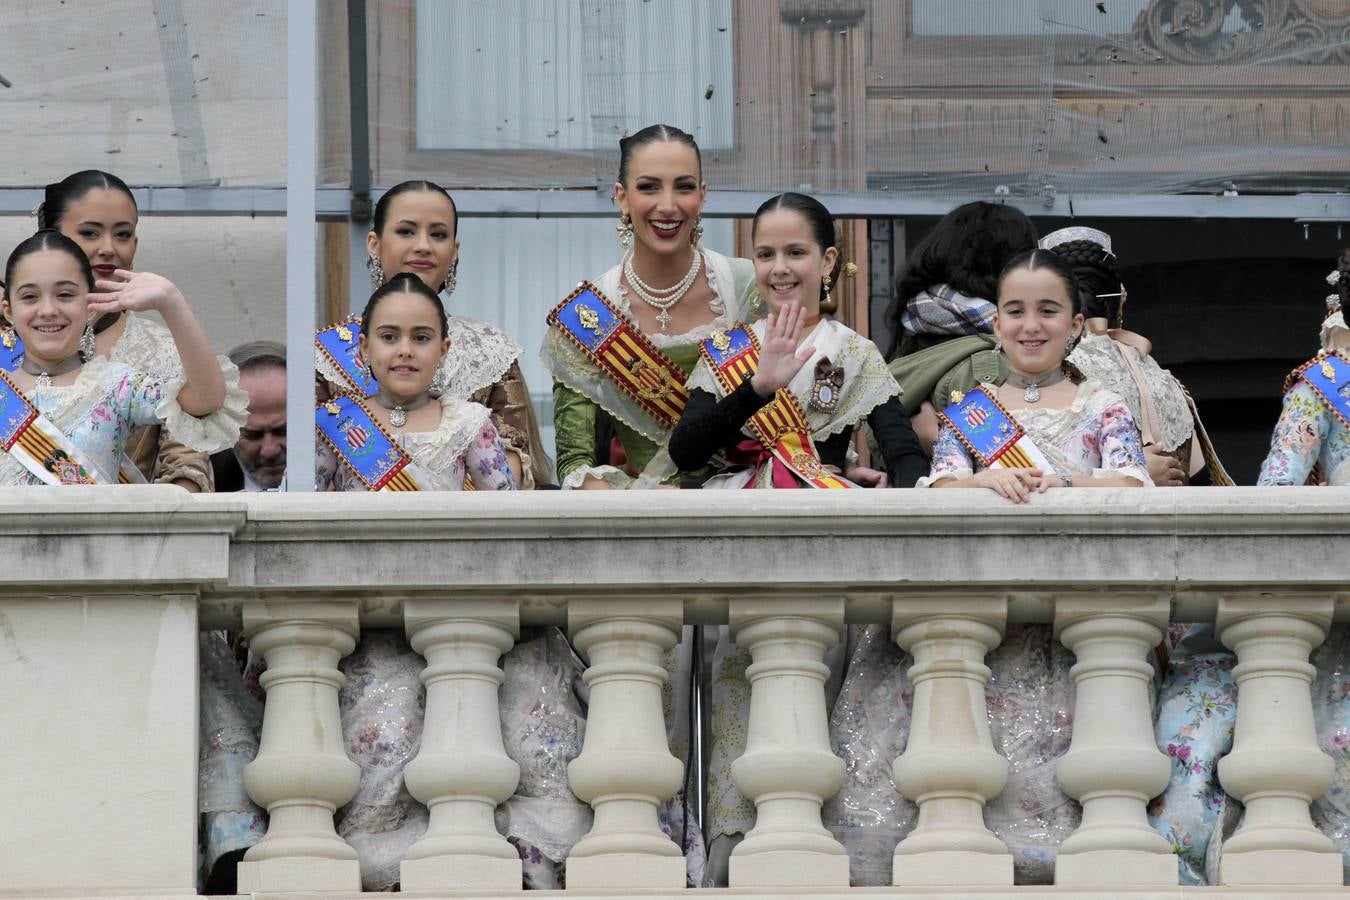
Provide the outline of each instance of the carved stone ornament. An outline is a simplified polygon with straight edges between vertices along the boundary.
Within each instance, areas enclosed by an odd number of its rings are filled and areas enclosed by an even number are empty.
[[[1066,61],[1073,64],[1099,64],[1126,63],[1134,65],[1178,64],[1189,65],[1235,64],[1275,60],[1298,64],[1342,64],[1350,62],[1350,4],[1340,0],[1151,0],[1147,8],[1137,16],[1130,35],[1122,41],[1109,40],[1086,49],[1070,52]]]

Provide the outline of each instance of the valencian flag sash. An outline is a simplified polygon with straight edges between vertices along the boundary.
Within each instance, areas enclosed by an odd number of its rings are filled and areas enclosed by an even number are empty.
[[[654,346],[649,339],[624,316],[589,282],[582,283],[547,316],[548,325],[557,328],[612,380],[619,389],[667,430],[672,430],[681,418],[688,399],[688,392],[684,385],[685,373]]]
[[[330,445],[337,455],[370,491],[418,491],[431,489],[407,454],[356,399],[348,395],[339,395],[317,406],[315,413],[316,430],[321,438]]]
[[[108,483],[97,467],[86,461],[70,439],[34,407],[5,373],[0,372],[0,446],[42,482],[51,485]]]
[[[755,436],[774,457],[810,487],[827,489],[853,488],[853,484],[829,472],[820,461],[811,436],[811,429],[795,396],[786,387],[777,391],[773,400],[750,418],[747,424]],[[729,394],[743,382],[753,376],[758,366],[760,349],[758,341],[748,326],[739,326],[728,331],[718,330],[700,344],[700,352],[715,374],[724,391]]]
[[[21,367],[25,357],[23,341],[11,327],[0,330],[0,369],[7,373],[12,372]],[[142,484],[149,483],[130,458],[124,455],[121,461],[118,481],[122,484]]]
[[[330,361],[347,382],[349,389],[364,397],[374,395],[378,386],[374,379],[367,373],[359,342],[361,331],[359,318],[355,316],[316,331],[315,343],[321,354]]]
[[[1285,387],[1286,392],[1300,379],[1306,382],[1319,398],[1346,428],[1350,428],[1350,364],[1338,352],[1323,352],[1293,371],[1286,380]]]
[[[1056,470],[986,387],[980,386],[968,392],[953,391],[950,404],[939,413],[940,420],[952,428],[963,445],[981,467],[1020,468],[1038,468],[1049,474]]]

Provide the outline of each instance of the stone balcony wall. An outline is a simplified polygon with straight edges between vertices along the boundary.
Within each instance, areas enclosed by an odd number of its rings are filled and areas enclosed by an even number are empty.
[[[240,868],[241,891],[346,896],[358,891],[353,855],[333,830],[331,812],[356,790],[337,726],[337,663],[364,627],[402,627],[427,661],[427,726],[408,784],[432,809],[431,830],[403,862],[404,891],[500,897],[520,883],[513,851],[492,827],[492,805],[515,787],[496,717],[497,659],[524,624],[562,625],[590,661],[590,718],[585,747],[569,773],[574,791],[595,808],[595,825],[568,860],[569,893],[685,894],[678,850],[656,829],[656,803],[674,791],[661,720],[659,655],[687,624],[727,624],[753,657],[750,743],[733,777],[757,806],[760,822],[731,860],[732,895],[1031,896],[1047,887],[1012,887],[1011,858],[982,822],[982,805],[1001,790],[1007,770],[984,725],[984,658],[1010,622],[1047,622],[1075,655],[1079,708],[1071,747],[1057,767],[1061,786],[1084,805],[1083,826],[1061,845],[1054,892],[1071,896],[1343,896],[1340,858],[1309,824],[1308,803],[1329,784],[1330,763],[1313,736],[1306,660],[1332,621],[1350,619],[1350,554],[1341,552],[1350,522],[1350,489],[1057,490],[1019,508],[978,492],[658,492],[631,494],[189,496],[170,487],[0,491],[0,551],[9,565],[0,597],[0,741],[10,756],[0,817],[0,896],[193,895],[196,865],[196,632],[202,628],[242,629],[270,665],[262,748],[246,779],[250,793],[271,811],[271,831]],[[846,624],[882,623],[914,658],[913,729],[894,776],[920,810],[919,826],[898,846],[894,888],[847,888],[847,862],[820,823],[819,802],[836,788],[820,695],[822,655]],[[1247,803],[1247,823],[1225,846],[1222,888],[1178,889],[1174,857],[1145,824],[1144,805],[1166,782],[1167,759],[1155,747],[1148,711],[1149,652],[1169,622],[1213,622],[1240,662],[1237,742],[1219,770],[1227,790]]]

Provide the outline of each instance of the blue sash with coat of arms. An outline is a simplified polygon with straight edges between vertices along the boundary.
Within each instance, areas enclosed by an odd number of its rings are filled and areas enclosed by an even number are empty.
[[[953,429],[958,438],[981,468],[1038,468],[1048,473],[1056,471],[1022,428],[985,387],[981,386],[967,392],[953,391],[949,405],[939,412],[939,419]]]
[[[373,395],[379,387],[373,377],[367,372],[360,346],[361,327],[359,317],[353,317],[318,330],[315,336],[315,343],[320,353],[329,360],[347,382],[346,389],[367,397]]]
[[[410,457],[374,419],[361,403],[349,395],[339,395],[316,407],[315,420],[317,433],[370,491],[411,491],[430,490],[424,478],[420,477]]]

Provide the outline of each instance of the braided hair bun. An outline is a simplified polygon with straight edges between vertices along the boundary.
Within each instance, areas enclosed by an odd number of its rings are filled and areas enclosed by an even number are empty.
[[[1078,279],[1082,296],[1082,312],[1088,318],[1099,318],[1114,319],[1120,298],[1116,296],[1101,297],[1097,295],[1119,294],[1122,289],[1120,273],[1114,256],[1093,240],[1079,239],[1060,244],[1050,249],[1073,269]]]

